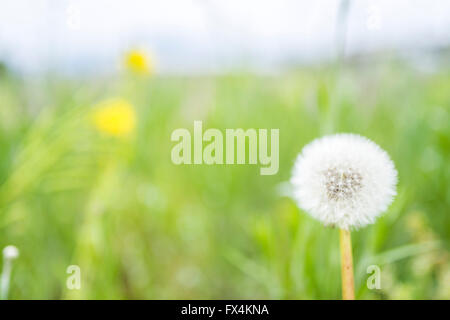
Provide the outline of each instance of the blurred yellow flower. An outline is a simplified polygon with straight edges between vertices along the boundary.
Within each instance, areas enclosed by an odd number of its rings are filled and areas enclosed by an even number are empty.
[[[153,66],[152,61],[148,55],[144,51],[138,50],[131,50],[126,54],[125,59],[125,64],[127,69],[137,74],[149,75],[153,73]]]
[[[110,99],[98,104],[95,108],[93,119],[96,128],[101,132],[118,137],[127,135],[134,130],[136,123],[136,117],[134,107],[127,101],[123,99]]]

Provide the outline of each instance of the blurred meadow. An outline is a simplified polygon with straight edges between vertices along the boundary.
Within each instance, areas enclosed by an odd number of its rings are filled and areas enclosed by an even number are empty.
[[[324,227],[299,209],[290,197],[289,179],[295,158],[305,144],[328,132],[355,132],[372,139],[390,154],[399,172],[398,195],[386,214],[374,224],[352,233],[357,299],[450,299],[450,82],[449,49],[439,51],[437,66],[431,70],[422,68],[393,53],[290,67],[281,72],[261,73],[241,68],[218,74],[176,74],[158,73],[151,57],[135,50],[114,57],[122,70],[105,74],[68,76],[54,71],[35,75],[24,75],[2,62],[0,71],[0,246],[15,245],[21,254],[13,263],[9,299],[341,299],[338,230]],[[280,128],[279,173],[271,176],[260,176],[259,165],[174,165],[171,160],[171,133],[178,128],[186,128],[192,133],[194,120],[202,120],[204,128]],[[68,265],[78,265],[81,270],[81,290],[69,290],[66,285]],[[370,264],[381,268],[381,289],[369,290],[366,283]]]

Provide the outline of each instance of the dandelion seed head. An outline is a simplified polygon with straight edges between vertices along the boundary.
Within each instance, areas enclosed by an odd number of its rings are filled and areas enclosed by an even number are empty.
[[[300,207],[325,225],[336,226],[342,229],[356,229],[372,223],[388,208],[396,194],[397,172],[388,154],[372,141],[364,137],[354,134],[336,134],[317,139],[305,146],[296,160],[291,181],[294,192],[294,197]]]
[[[7,245],[3,250],[3,255],[4,259],[8,260],[12,260],[16,259],[19,255],[19,251],[18,248],[13,245]]]

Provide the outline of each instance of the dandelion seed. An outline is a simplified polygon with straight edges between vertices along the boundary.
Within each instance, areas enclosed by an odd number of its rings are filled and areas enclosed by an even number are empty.
[[[144,51],[138,50],[130,50],[125,56],[125,65],[127,69],[136,74],[149,75],[153,73],[153,65],[152,61],[148,55]]]
[[[129,102],[123,99],[111,99],[98,104],[95,108],[93,116],[93,121],[97,129],[101,132],[110,135],[119,137],[128,135],[134,130],[136,123],[136,117],[134,108]]]

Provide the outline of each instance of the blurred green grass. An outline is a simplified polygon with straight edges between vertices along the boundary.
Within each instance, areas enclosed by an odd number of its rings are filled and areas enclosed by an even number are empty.
[[[111,298],[186,299],[207,298],[340,299],[340,271],[337,230],[325,228],[298,209],[285,192],[294,159],[303,146],[326,131],[353,132],[369,137],[388,151],[399,170],[398,196],[386,215],[373,225],[353,233],[357,297],[371,299],[450,299],[450,169],[450,72],[445,69],[432,73],[422,73],[402,63],[384,63],[365,68],[350,65],[337,76],[331,67],[304,68],[272,76],[241,72],[220,76],[162,76],[143,78],[122,75],[100,78],[65,78],[55,74],[33,79],[5,73],[0,76],[0,246],[15,244],[22,253],[14,265],[10,297],[32,299]],[[182,127],[192,130],[194,120],[203,120],[204,128],[280,128],[280,170],[276,176],[261,176],[257,165],[175,166],[170,159],[172,130]],[[96,131],[87,119],[92,106],[109,97],[124,97],[136,107],[137,127],[134,135],[128,138],[107,137]],[[73,264],[81,266],[82,290],[66,290],[66,268]],[[367,290],[367,266],[380,265],[382,277],[380,290]]]

